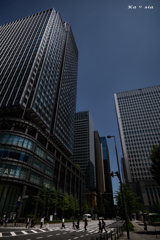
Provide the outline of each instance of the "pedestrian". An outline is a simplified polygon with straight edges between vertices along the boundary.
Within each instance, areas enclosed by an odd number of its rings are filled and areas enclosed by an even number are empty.
[[[77,224],[77,229],[79,229],[79,219],[78,217]]]
[[[47,218],[46,229],[49,230],[49,218]]]
[[[7,226],[8,220],[8,218],[6,218],[5,222],[5,226]]]
[[[72,225],[73,229],[75,229],[75,225],[74,216],[73,218],[73,227]]]
[[[98,224],[99,228],[99,232],[97,233],[100,233],[102,231],[101,226],[101,222],[100,219]]]
[[[41,220],[40,224],[41,222],[40,228],[42,228],[44,223],[44,218],[46,217],[43,217],[42,216]]]
[[[88,224],[87,223],[87,219],[85,219],[84,226],[86,232],[87,229],[86,228]]]
[[[35,220],[36,219],[32,218],[31,223],[31,227],[32,229],[35,225]]]
[[[65,228],[64,222],[64,218],[62,218],[62,228],[61,229]]]
[[[31,219],[27,218],[26,227],[27,228],[29,224],[30,220]]]
[[[106,225],[103,219],[102,221],[102,231],[101,231],[102,233],[104,228],[105,231],[106,233],[105,225]]]

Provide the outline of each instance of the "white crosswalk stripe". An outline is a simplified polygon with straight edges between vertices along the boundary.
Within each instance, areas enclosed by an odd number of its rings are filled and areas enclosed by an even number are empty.
[[[38,233],[38,232],[34,230],[30,230],[33,231],[31,232]]]
[[[24,234],[29,234],[25,231],[20,231]]]
[[[12,236],[16,236],[16,233],[14,232],[10,232],[10,233]]]

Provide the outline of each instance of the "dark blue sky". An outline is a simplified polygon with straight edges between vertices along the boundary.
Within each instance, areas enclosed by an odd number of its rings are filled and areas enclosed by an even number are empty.
[[[62,19],[71,25],[75,38],[79,52],[78,76],[77,99],[77,111],[89,110],[91,114],[94,124],[94,129],[99,131],[100,136],[116,135],[119,159],[121,158],[122,154],[117,123],[114,102],[113,93],[159,85],[160,83],[160,24],[160,0],[0,0],[0,25],[22,18],[27,16],[53,7],[60,12]],[[116,171],[117,169],[115,152],[113,139],[107,139],[108,144],[111,164],[111,170]],[[114,178],[113,183],[114,193],[118,186],[118,180]],[[132,5],[137,7],[137,9],[128,9],[128,5]],[[143,8],[148,5],[153,6],[154,10]],[[141,9],[137,6],[143,5]]]

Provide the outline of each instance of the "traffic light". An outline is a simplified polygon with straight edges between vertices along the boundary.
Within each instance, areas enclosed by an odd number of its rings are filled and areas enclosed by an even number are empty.
[[[117,176],[120,181],[120,176],[119,172],[115,172],[115,173]]]
[[[115,177],[114,176],[113,170],[112,172],[110,172],[111,177]]]

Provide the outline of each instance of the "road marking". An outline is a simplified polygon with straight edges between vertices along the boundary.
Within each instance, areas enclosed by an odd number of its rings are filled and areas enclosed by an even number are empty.
[[[40,239],[44,237],[38,237],[35,239]]]
[[[20,231],[24,234],[29,234],[25,231]]]
[[[77,237],[73,238],[75,239],[79,238]]]
[[[55,235],[59,235],[61,234],[57,234]]]
[[[38,232],[34,230],[30,230],[33,231],[31,232],[38,233]]]
[[[49,235],[46,237],[51,237],[53,235]]]
[[[40,231],[45,232],[47,232],[41,229],[39,229]]]
[[[14,232],[10,232],[10,233],[12,236],[16,236],[16,233]]]
[[[0,237],[2,237],[2,233],[0,233]]]
[[[83,235],[79,237],[84,237],[84,235]]]
[[[66,232],[62,234],[67,234],[67,232]]]
[[[86,234],[86,236],[88,235],[90,234]]]

